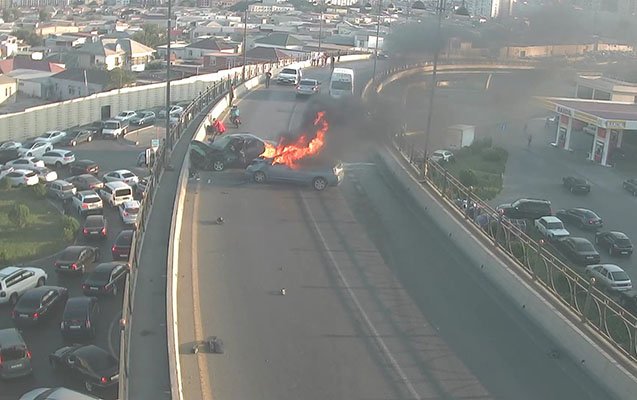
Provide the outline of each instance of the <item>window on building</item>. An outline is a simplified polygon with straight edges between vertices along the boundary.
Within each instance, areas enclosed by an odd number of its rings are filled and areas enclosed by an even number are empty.
[[[69,95],[75,95],[75,88],[73,86],[69,86],[68,89]]]

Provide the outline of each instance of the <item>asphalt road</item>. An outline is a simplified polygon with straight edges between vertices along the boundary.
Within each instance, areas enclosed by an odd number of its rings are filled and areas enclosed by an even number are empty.
[[[64,345],[59,330],[59,323],[62,312],[60,308],[59,313],[34,329],[24,328],[23,335],[33,355],[32,359],[34,375],[23,379],[2,382],[0,393],[0,400],[14,400],[29,390],[39,387],[47,387],[64,386],[84,390],[83,382],[75,381],[53,371],[48,362],[48,355]],[[135,168],[138,153],[143,150],[142,146],[136,146],[122,142],[96,140],[90,143],[80,145],[72,149],[78,159],[90,159],[96,161],[104,172],[116,169],[127,168],[143,176],[147,173],[143,169]],[[111,352],[115,357],[119,358],[119,320],[121,313],[123,290],[117,298],[105,297],[99,300],[101,314],[99,320],[97,335],[93,343]],[[45,269],[48,275],[47,284],[68,287],[70,297],[83,296],[80,286],[83,278],[58,275],[52,267],[56,257],[52,256],[27,264]],[[101,249],[101,263],[112,260],[110,248],[116,236],[124,227],[116,209],[106,208],[105,213],[109,221],[109,230],[107,239],[96,243]],[[14,326],[10,316],[10,308],[4,305],[0,314],[0,329]],[[113,399],[117,397],[115,392],[109,390],[98,394],[105,399]],[[142,143],[150,133],[140,134]],[[77,243],[84,244],[84,239],[80,237]],[[61,170],[59,175],[64,176],[65,171]],[[60,203],[54,203],[60,208]]]
[[[202,173],[200,181],[191,181],[184,218],[194,222],[181,238],[179,297],[179,331],[183,385],[186,399],[235,398],[272,399],[379,398],[492,398],[479,381],[463,365],[430,323],[422,316],[355,219],[338,188],[318,194],[307,189],[272,185],[260,186],[245,180],[241,171],[229,171],[221,174]],[[240,103],[245,129],[269,139],[297,125],[308,102],[296,101],[292,89],[274,86],[254,92]],[[224,341],[225,354],[192,354],[192,347],[210,336],[217,336]],[[345,134],[345,129],[334,127],[333,135]],[[222,226],[213,223],[220,215],[226,220]],[[280,288],[286,288],[286,296],[280,294]]]

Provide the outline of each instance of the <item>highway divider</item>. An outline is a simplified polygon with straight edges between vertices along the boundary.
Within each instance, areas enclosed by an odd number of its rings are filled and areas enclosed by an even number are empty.
[[[430,216],[444,233],[454,238],[458,246],[474,260],[479,269],[534,321],[544,328],[562,348],[619,398],[633,399],[637,389],[637,319],[596,286],[594,281],[588,281],[550,253],[543,244],[532,239],[475,195],[470,188],[465,187],[439,164],[425,159],[425,155],[398,134],[390,137],[389,146],[378,150],[378,158],[392,177],[401,184],[423,212]],[[370,82],[366,88],[366,95],[378,93],[384,84],[396,80],[390,74],[405,76],[404,71],[396,69],[384,73],[384,80],[375,87]],[[429,72],[418,65],[416,73]]]

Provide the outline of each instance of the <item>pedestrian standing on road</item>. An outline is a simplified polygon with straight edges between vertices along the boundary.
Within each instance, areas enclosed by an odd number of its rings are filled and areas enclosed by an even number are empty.
[[[272,73],[268,70],[265,75],[265,87],[268,88],[269,88],[270,84],[271,76],[272,78]]]
[[[234,83],[232,83],[231,85],[230,83],[229,94],[229,106],[232,107],[235,96],[235,90]]]
[[[331,56],[331,69],[333,70],[335,67],[335,60],[336,60],[334,56]]]
[[[67,199],[64,199],[62,204],[63,208],[63,214],[66,215],[71,215],[72,210],[71,209],[71,199],[69,198],[65,198]]]
[[[532,136],[530,133],[528,136],[528,147],[530,147],[532,142]]]

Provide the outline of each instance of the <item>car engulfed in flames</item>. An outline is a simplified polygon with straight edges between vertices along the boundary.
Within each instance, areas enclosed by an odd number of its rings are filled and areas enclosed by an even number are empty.
[[[317,156],[321,151],[325,144],[325,136],[329,128],[329,124],[323,111],[319,111],[316,115],[313,122],[314,135],[311,139],[307,134],[303,134],[292,141],[282,138],[276,146],[266,143],[265,150],[261,157],[272,160],[272,165],[282,164],[294,169],[298,168],[298,162],[303,159],[310,157]]]

